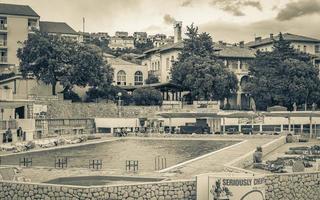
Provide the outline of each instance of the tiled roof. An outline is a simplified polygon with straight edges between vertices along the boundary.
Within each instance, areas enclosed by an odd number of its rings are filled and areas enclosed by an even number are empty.
[[[230,46],[224,45],[214,44],[215,54],[219,56],[217,57],[227,57],[246,58],[254,58],[255,56],[256,51],[251,49],[247,47],[234,46]],[[145,55],[154,52],[161,52],[172,49],[182,49],[183,47],[183,41],[176,43],[163,46],[158,48],[154,48],[144,52]],[[144,57],[142,56],[138,57],[140,58]]]
[[[290,41],[310,42],[315,42],[320,43],[320,40],[318,39],[308,37],[299,35],[297,35],[289,33],[285,33],[283,34],[282,34],[284,39]],[[250,47],[254,47],[263,45],[273,43],[273,41],[269,36],[268,38],[264,38],[259,41],[253,41],[246,43],[246,46]],[[279,39],[279,35],[273,37],[275,41]]]
[[[225,58],[254,58],[255,56],[256,51],[247,47],[233,46],[232,46],[219,45],[215,46],[215,53],[218,57]]]
[[[39,16],[32,8],[27,5],[23,5],[7,4],[0,3],[0,14],[11,15],[26,16],[39,17]]]
[[[137,66],[139,64],[137,64],[123,60],[124,59],[113,57],[108,57],[106,58],[109,65],[110,63],[111,67],[113,65],[133,65]]]
[[[160,47],[153,48],[144,52],[144,54],[147,54],[155,51],[159,51],[160,52],[172,49],[182,49],[183,47],[183,41],[178,41],[180,42],[165,45]]]
[[[64,22],[56,22],[40,21],[40,31],[43,32],[48,33],[52,33],[67,34],[78,35],[78,33],[67,24]]]

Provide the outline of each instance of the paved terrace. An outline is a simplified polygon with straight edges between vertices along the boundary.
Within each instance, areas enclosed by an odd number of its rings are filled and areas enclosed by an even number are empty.
[[[217,172],[224,171],[225,165],[236,159],[249,153],[255,150],[257,146],[262,146],[272,141],[278,137],[272,136],[265,137],[261,136],[262,137],[255,137],[251,138],[247,137],[232,137],[235,139],[244,139],[244,141],[226,148],[219,150],[211,155],[202,159],[200,159],[172,169],[168,171],[164,170],[164,176],[169,177],[176,179],[183,179],[190,178],[202,173]],[[221,137],[218,139],[233,139],[231,138]]]

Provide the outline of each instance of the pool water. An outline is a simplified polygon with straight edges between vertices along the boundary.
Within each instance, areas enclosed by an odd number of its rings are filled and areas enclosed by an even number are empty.
[[[164,179],[158,178],[149,178],[131,177],[111,176],[81,176],[77,177],[66,177],[54,179],[46,182],[45,183],[53,184],[66,185],[70,185],[91,186],[106,185],[113,184],[134,183],[147,182],[157,182],[162,180]]]
[[[68,167],[87,168],[89,167],[89,159],[102,160],[102,169],[106,170],[111,169],[121,170],[126,171],[126,160],[135,160],[139,161],[139,171],[155,171],[155,157],[160,156],[166,158],[166,168],[177,164],[200,156],[237,143],[239,141],[197,140],[182,140],[160,139],[121,139],[117,140],[96,144],[91,144],[75,147],[66,148],[37,152],[33,152],[7,156],[1,157],[1,165],[19,165],[19,159],[25,157],[32,157],[32,166],[38,166],[55,167],[55,156],[68,157]]]

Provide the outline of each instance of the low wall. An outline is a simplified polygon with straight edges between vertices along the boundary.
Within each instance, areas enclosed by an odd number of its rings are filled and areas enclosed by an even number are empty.
[[[253,163],[253,155],[255,151],[252,151],[248,153],[231,162],[227,164],[226,165],[226,166],[230,166],[242,168],[246,168],[252,165]],[[270,142],[262,146],[263,156],[267,155],[268,154],[281,146],[286,143],[286,136],[281,136],[281,137]]]
[[[45,200],[56,199],[70,199],[85,200],[92,199],[129,200],[138,200],[142,199],[159,200],[179,200],[177,199],[196,200],[196,181],[188,180],[186,181],[173,181],[154,183],[148,183],[135,185],[133,184],[121,186],[85,187],[68,186],[45,184],[19,183],[15,182],[8,182],[0,181],[0,199],[5,199],[9,200],[14,199],[41,199]]]
[[[305,199],[312,200],[319,200],[320,196],[320,172],[316,172],[312,173],[293,173],[287,174],[269,175],[265,177],[266,181],[266,200],[280,200],[278,199],[287,200],[307,200]]]

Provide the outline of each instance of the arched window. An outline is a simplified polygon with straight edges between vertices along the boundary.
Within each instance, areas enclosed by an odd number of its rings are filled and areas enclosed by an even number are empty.
[[[121,70],[117,73],[117,85],[126,85],[126,75],[125,71]]]
[[[135,71],[134,80],[134,85],[143,85],[143,73],[141,71],[137,71],[136,73]]]

